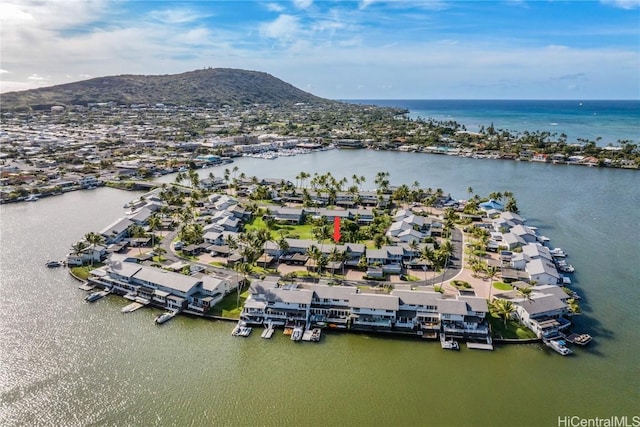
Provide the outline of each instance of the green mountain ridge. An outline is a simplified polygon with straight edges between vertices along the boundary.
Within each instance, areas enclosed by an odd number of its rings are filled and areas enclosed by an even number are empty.
[[[4,93],[1,98],[2,109],[45,109],[55,105],[85,105],[91,103],[114,102],[118,104],[154,104],[161,103],[169,105],[203,106],[209,104],[216,106],[228,105],[235,106],[250,104],[289,105],[296,103],[321,104],[332,104],[337,102],[315,96],[264,72],[222,68],[208,68],[178,74],[164,75],[125,75],[101,77],[59,85],[28,90]]]

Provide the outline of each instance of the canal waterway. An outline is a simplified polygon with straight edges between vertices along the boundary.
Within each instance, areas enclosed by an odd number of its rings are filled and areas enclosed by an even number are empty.
[[[592,333],[595,342],[565,359],[540,345],[500,345],[492,352],[463,349],[459,352],[446,352],[435,342],[357,334],[327,333],[319,344],[293,342],[279,333],[267,341],[255,333],[245,339],[230,336],[233,324],[179,316],[159,327],[152,322],[158,310],[145,308],[125,315],[119,310],[130,302],[111,295],[91,305],[83,301],[84,294],[63,269],[45,269],[46,260],[63,258],[72,244],[89,231],[99,231],[125,212],[122,206],[137,194],[107,188],[71,193],[30,203],[3,205],[0,210],[0,425],[180,425],[255,426],[432,425],[439,426],[558,425],[558,416],[602,417],[636,415],[640,396],[638,310],[640,277],[639,176],[636,171],[589,168],[391,152],[335,150],[313,154],[269,160],[245,158],[221,167],[200,170],[201,176],[222,175],[225,168],[236,166],[248,176],[287,178],[294,181],[299,171],[366,176],[365,188],[373,188],[375,173],[388,170],[392,184],[419,182],[422,187],[441,188],[457,198],[466,198],[468,186],[481,196],[493,191],[513,191],[523,215],[556,245],[565,249],[576,270],[574,288],[583,295],[584,315],[577,319],[577,330]]]

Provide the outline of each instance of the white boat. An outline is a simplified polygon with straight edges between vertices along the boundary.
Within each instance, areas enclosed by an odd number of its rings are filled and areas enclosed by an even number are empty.
[[[566,252],[563,249],[559,248],[554,248],[549,251],[552,256],[555,257],[559,258],[563,258],[567,256]]]
[[[170,312],[164,312],[166,313],[162,313],[157,316],[156,315],[155,322],[157,324],[162,324],[166,322],[171,319],[174,315],[174,313]]]
[[[455,350],[459,350],[459,346],[458,342],[452,339],[451,340],[447,340],[444,334],[440,334],[440,338],[441,346],[444,349]]]
[[[311,341],[315,342],[319,342],[321,337],[321,329],[319,328],[314,328],[312,331],[311,337]]]
[[[580,345],[583,346],[591,342],[592,341],[592,337],[588,334],[584,333],[582,334],[578,334],[574,333],[567,336],[565,336],[566,340],[574,344]]]
[[[298,326],[294,328],[292,333],[291,336],[291,340],[296,341],[300,341],[302,338],[304,332],[303,328]]]
[[[30,195],[24,200],[28,202],[33,202],[38,200],[40,199],[36,196],[34,195]]]
[[[558,270],[565,273],[573,273],[575,272],[575,268],[570,264],[562,263],[563,264],[558,264]]]
[[[567,347],[565,341],[560,339],[547,339],[549,340],[544,340],[544,343],[558,353],[564,356],[569,355],[573,353],[573,351]]]
[[[85,297],[85,301],[89,302],[93,302],[103,297],[104,295],[105,294],[101,291],[97,292],[94,292],[90,294]]]
[[[49,261],[44,265],[49,268],[55,268],[63,266],[65,264],[61,261]]]

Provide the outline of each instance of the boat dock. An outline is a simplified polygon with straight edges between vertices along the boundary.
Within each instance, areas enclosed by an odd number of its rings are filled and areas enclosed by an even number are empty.
[[[573,333],[569,335],[568,336],[563,334],[562,335],[566,340],[567,341],[573,344],[581,345],[585,345],[592,341],[592,337],[588,334],[583,334]]]
[[[274,335],[275,329],[273,323],[269,322],[266,324],[265,325],[265,329],[262,333],[260,338],[269,339]]]
[[[140,308],[145,306],[146,305],[138,302],[134,302],[122,308],[121,311],[123,313],[129,313],[134,311]]]
[[[87,291],[92,291],[95,287],[92,285],[88,284],[88,282],[84,282],[84,283],[78,286],[78,289],[83,290],[89,292]]]
[[[494,349],[492,344],[486,343],[467,342],[466,344],[467,348],[472,349],[488,350],[492,350]]]
[[[252,330],[252,328],[251,327],[247,327],[245,322],[241,321],[240,321],[233,330],[231,334],[232,336],[236,336],[247,337],[249,336]]]
[[[470,341],[466,343],[467,348],[472,349],[489,350],[491,351],[495,348],[493,346],[491,337],[487,337],[486,342],[486,343]]]
[[[262,332],[261,337],[265,339],[270,339],[273,335],[275,331],[275,329],[271,327],[268,327]]]

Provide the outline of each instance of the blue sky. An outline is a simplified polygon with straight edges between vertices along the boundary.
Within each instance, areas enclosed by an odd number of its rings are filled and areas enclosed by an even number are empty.
[[[258,1],[237,1],[7,0],[0,3],[0,88],[2,92],[52,85],[107,75],[130,74],[171,74],[207,67],[241,68],[267,72],[293,85],[323,97],[341,99],[640,99],[640,0],[544,1],[401,1]]]

